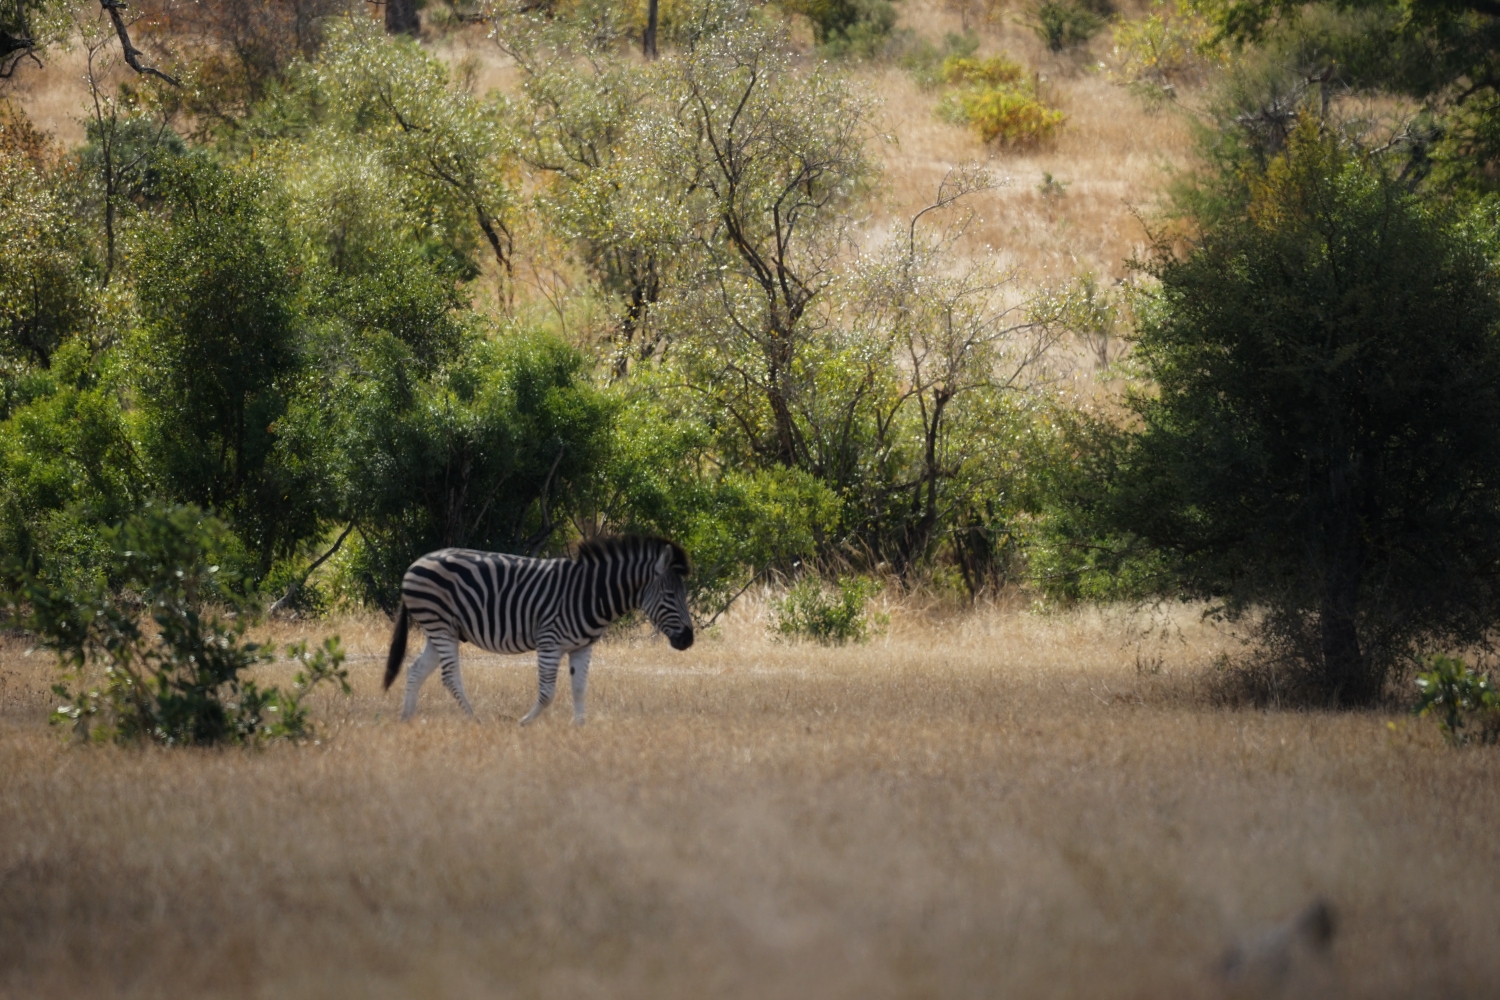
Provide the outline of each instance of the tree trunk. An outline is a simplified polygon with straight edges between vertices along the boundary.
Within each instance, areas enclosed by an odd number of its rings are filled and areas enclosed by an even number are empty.
[[[1383,679],[1361,648],[1356,624],[1364,560],[1357,498],[1360,461],[1353,457],[1335,463],[1328,473],[1328,501],[1323,523],[1325,566],[1323,573],[1319,620],[1323,681],[1336,704],[1344,708],[1372,705],[1380,698]]]
[[[1370,663],[1360,645],[1356,615],[1360,577],[1356,558],[1345,556],[1338,559],[1326,575],[1324,596],[1319,611],[1319,622],[1324,681],[1335,703],[1343,708],[1373,705],[1380,698],[1382,681],[1375,664]]]
[[[646,28],[643,37],[643,55],[648,59],[655,59],[657,55],[657,33],[659,0],[648,0],[648,16]]]
[[[1378,695],[1378,684],[1371,684],[1370,671],[1361,649],[1354,619],[1333,607],[1333,602],[1326,602],[1320,612],[1320,627],[1324,677],[1336,704],[1347,707],[1372,704]]]
[[[420,31],[420,23],[417,7],[417,0],[385,0],[385,26],[388,33],[417,35]]]

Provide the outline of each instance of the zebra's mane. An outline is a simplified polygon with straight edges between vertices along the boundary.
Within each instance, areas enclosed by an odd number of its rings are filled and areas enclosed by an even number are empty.
[[[691,564],[685,549],[676,542],[658,536],[631,534],[610,536],[600,536],[578,543],[572,553],[572,558],[579,561],[600,562],[615,556],[625,556],[638,554],[643,550],[655,550],[664,545],[672,551],[672,568],[684,579],[691,574]]]

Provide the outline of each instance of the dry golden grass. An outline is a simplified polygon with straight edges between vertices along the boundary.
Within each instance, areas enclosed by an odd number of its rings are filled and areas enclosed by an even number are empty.
[[[1121,619],[988,611],[966,616],[899,617],[890,637],[843,651],[769,643],[751,606],[685,654],[643,639],[613,641],[595,656],[590,724],[575,730],[564,701],[532,729],[514,724],[533,696],[534,662],[466,653],[467,679],[482,720],[474,724],[432,683],[415,724],[396,723],[397,695],[378,691],[386,627],[378,620],[279,630],[281,639],[339,629],[354,652],[352,699],[320,698],[321,744],[253,752],[70,747],[44,724],[51,665],[12,643],[0,664],[0,992],[4,997],[848,997],[1475,996],[1491,994],[1500,966],[1497,751],[1446,749],[1424,723],[1388,728],[1386,715],[1216,711],[1200,698],[1201,678],[1225,641],[1189,623],[1180,638],[1139,652]],[[1223,950],[1319,898],[1336,906],[1340,926],[1327,960],[1299,957],[1278,986],[1271,963],[1237,993],[1214,972]]]
[[[7,95],[23,109],[36,127],[66,148],[72,148],[84,143],[89,94],[87,83],[87,52],[76,44],[70,49],[49,52],[42,70],[28,63],[19,67],[7,89]],[[100,78],[112,85],[125,78],[111,52],[108,58],[100,61]]]
[[[1030,149],[1009,150],[982,143],[970,128],[942,122],[933,115],[941,93],[919,89],[908,74],[894,67],[864,71],[870,87],[883,100],[883,128],[898,140],[882,149],[886,198],[872,222],[876,234],[904,224],[931,201],[948,169],[967,160],[985,163],[1002,186],[969,202],[982,223],[974,227],[965,246],[971,255],[992,255],[999,266],[1018,268],[1025,285],[1053,284],[1087,269],[1105,279],[1122,277],[1125,261],[1145,244],[1146,235],[1135,213],[1150,210],[1169,174],[1190,164],[1191,151],[1186,117],[1172,110],[1153,114],[1098,66],[1109,50],[1109,31],[1102,32],[1088,49],[1062,55],[1051,55],[1022,21],[1019,7],[984,31],[981,53],[1004,52],[1038,73],[1043,99],[1067,113],[1068,120],[1055,139]],[[899,5],[902,25],[933,40],[962,28],[958,16],[934,0],[909,0]],[[1063,188],[1044,193],[1041,186],[1047,173]]]

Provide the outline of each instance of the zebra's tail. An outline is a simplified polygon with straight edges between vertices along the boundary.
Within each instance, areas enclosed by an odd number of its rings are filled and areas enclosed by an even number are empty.
[[[400,672],[405,656],[407,644],[409,623],[408,610],[403,599],[395,623],[383,683],[383,690],[388,690]]]

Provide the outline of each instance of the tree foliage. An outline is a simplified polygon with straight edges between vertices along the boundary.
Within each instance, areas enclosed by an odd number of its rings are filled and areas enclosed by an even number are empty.
[[[1368,704],[1380,697],[1389,668],[1436,644],[1485,644],[1500,607],[1500,482],[1500,294],[1491,257],[1491,222],[1434,209],[1394,180],[1378,160],[1361,154],[1308,121],[1252,187],[1247,211],[1209,231],[1184,260],[1161,246],[1146,269],[1161,284],[1142,304],[1135,359],[1154,389],[1132,400],[1142,427],[1095,450],[1104,492],[1080,491],[1081,524],[1115,539],[1112,559],[1133,559],[1140,589],[1216,599],[1231,616],[1262,609],[1263,636],[1309,666],[1311,684],[1337,704]],[[1073,544],[1092,545],[1086,530]]]

